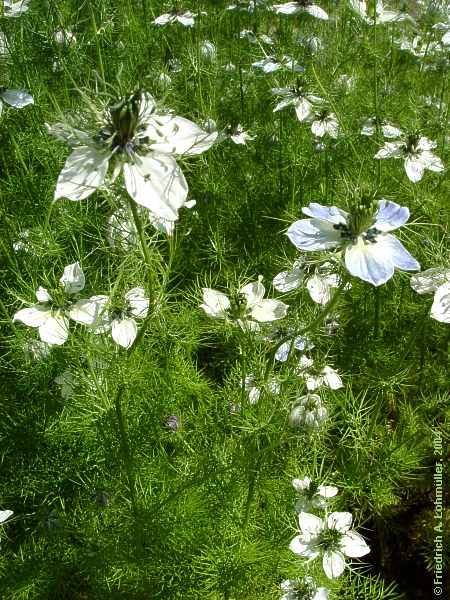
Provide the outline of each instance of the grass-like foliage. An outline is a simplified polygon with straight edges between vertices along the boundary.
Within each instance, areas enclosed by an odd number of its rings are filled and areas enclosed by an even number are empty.
[[[433,580],[450,561],[448,545],[436,560],[436,535],[448,536],[450,519],[435,465],[443,463],[442,481],[448,481],[450,304],[448,137],[449,24],[447,3],[394,1],[388,6],[355,0],[277,3],[261,0],[4,0],[0,9],[0,314],[1,337],[0,514],[0,598],[7,600],[200,599],[215,600],[402,600],[433,597]]]

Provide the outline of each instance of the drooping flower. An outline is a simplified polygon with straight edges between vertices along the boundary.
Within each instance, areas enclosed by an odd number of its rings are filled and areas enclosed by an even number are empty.
[[[29,7],[31,0],[3,0],[3,14],[0,14],[0,16],[9,17],[17,17],[21,15],[27,11]]]
[[[327,365],[319,371],[314,368],[314,361],[305,355],[302,355],[296,368],[295,373],[305,380],[308,391],[314,391],[323,386],[326,386],[333,390],[339,389],[343,387],[342,381],[336,370]]]
[[[108,296],[102,295],[93,296],[89,299],[81,299],[71,307],[69,315],[72,320],[90,327],[94,334],[99,334],[111,331],[111,335],[115,343],[127,349],[131,347],[135,340],[138,332],[136,319],[142,319],[147,316],[149,308],[149,300],[143,288],[137,287],[128,291],[124,296],[124,302],[117,305],[111,302]]]
[[[293,479],[292,484],[295,490],[298,494],[298,497],[295,503],[295,508],[297,512],[308,512],[311,508],[324,509],[327,507],[327,500],[337,495],[338,491],[338,488],[334,486],[320,485],[307,476],[302,479]]]
[[[401,227],[409,219],[409,209],[387,200],[379,200],[377,210],[373,204],[363,199],[361,203],[350,214],[334,206],[328,207],[313,202],[306,208],[301,211],[311,218],[297,221],[289,227],[287,234],[292,243],[299,249],[308,251],[325,250],[341,247],[344,251],[346,268],[353,275],[376,286],[382,285],[392,277],[395,269],[410,271],[420,269],[420,265],[404,247],[398,239],[389,232]]]
[[[283,580],[280,585],[283,594],[279,600],[328,600],[330,591],[324,587],[317,587],[317,584],[313,578],[309,576],[305,576],[302,580],[298,579],[294,580],[290,579]]]
[[[436,267],[427,270],[412,276],[410,280],[411,287],[419,294],[423,294],[434,293],[434,297],[430,315],[434,319],[440,322],[446,323],[450,323],[450,268]]]
[[[278,14],[282,14],[287,15],[296,14],[304,12],[312,16],[322,20],[328,20],[328,15],[323,9],[307,0],[298,0],[281,4],[277,4],[273,5],[273,10]]]
[[[237,297],[230,301],[229,297],[219,291],[209,288],[203,288],[203,302],[200,306],[206,313],[209,316],[216,319],[225,319],[229,318],[232,322],[236,322],[243,330],[251,330],[255,331],[259,330],[259,323],[271,322],[285,317],[288,306],[282,302],[274,299],[264,299],[265,288],[262,284],[262,276],[258,276],[258,281],[247,284],[239,290]]]
[[[307,430],[319,430],[328,417],[328,412],[326,408],[323,404],[319,395],[315,394],[307,394],[300,397],[293,404],[288,420],[291,427],[295,428],[299,428],[303,427]]]
[[[402,131],[398,128],[385,121],[381,120],[379,123],[380,130],[385,138],[397,138],[402,135]],[[375,135],[377,122],[376,117],[372,117],[365,120],[362,126],[361,134],[367,136],[371,136]]]
[[[277,112],[289,106],[294,106],[298,120],[301,122],[310,120],[313,115],[316,105],[323,103],[323,99],[307,92],[298,86],[291,86],[293,87],[279,88],[272,88],[272,94],[283,97],[283,99],[276,106],[272,112]]]
[[[281,69],[286,69],[290,70],[294,72],[304,72],[304,67],[300,66],[298,62],[295,59],[288,55],[284,55],[279,59],[273,56],[266,56],[263,60],[252,62],[252,67],[262,69],[264,73],[272,73],[277,71]]]
[[[145,92],[138,91],[132,95],[107,108],[100,132],[93,136],[66,125],[57,124],[49,128],[49,133],[66,142],[74,148],[59,176],[54,199],[63,198],[81,200],[88,197],[105,182],[109,166],[113,165],[112,182],[123,171],[126,189],[131,198],[138,204],[145,207],[157,218],[174,223],[178,218],[178,211],[186,202],[188,187],[183,174],[174,157],[197,155],[211,147],[217,137],[217,133],[208,134],[192,122],[182,117],[158,114],[153,96]]]
[[[21,109],[28,105],[33,104],[34,100],[32,96],[23,90],[10,90],[0,86],[0,115],[2,114],[3,108],[4,103],[13,107]]]
[[[322,111],[321,113],[317,113],[312,119],[311,130],[316,137],[321,138],[326,134],[335,139],[338,137],[339,131],[339,124],[335,113],[331,113],[328,111]]]
[[[350,6],[367,24],[372,25],[376,24],[397,23],[405,21],[408,21],[413,24],[415,23],[413,18],[405,12],[400,12],[389,10],[385,10],[384,5],[382,0],[375,0],[376,6],[375,5],[376,17],[374,21],[373,12],[369,13],[367,9],[367,4],[365,0],[350,0]]]
[[[69,322],[68,315],[72,303],[69,302],[55,291],[56,297],[54,297],[44,288],[40,286],[36,292],[36,296],[38,303],[28,308],[22,309],[15,313],[12,321],[19,321],[26,325],[34,328],[38,328],[39,335],[41,340],[49,344],[62,345],[67,340],[69,333]],[[77,293],[83,289],[85,284],[85,279],[84,274],[78,262],[65,267],[63,275],[60,280],[62,286],[66,295],[72,295]]]
[[[351,528],[352,520],[352,514],[347,512],[331,512],[326,519],[322,519],[312,514],[303,511],[299,515],[299,525],[301,533],[292,539],[289,547],[292,552],[306,558],[310,561],[321,556],[324,571],[327,577],[331,579],[339,577],[343,572],[346,566],[345,557],[356,558],[362,557],[369,553],[370,549],[361,535]]]
[[[171,12],[163,14],[154,19],[153,22],[154,25],[163,26],[169,24],[178,23],[186,27],[193,27],[195,23],[195,19],[199,16],[208,14],[204,11],[202,11],[196,14],[190,11],[182,12],[175,10]]]
[[[413,182],[417,182],[422,179],[425,170],[440,172],[444,171],[444,166],[440,158],[433,154],[431,150],[437,147],[437,143],[423,136],[419,136],[414,134],[403,139],[390,142],[385,142],[384,146],[374,156],[375,159],[397,158],[403,158],[405,171],[409,179]]]

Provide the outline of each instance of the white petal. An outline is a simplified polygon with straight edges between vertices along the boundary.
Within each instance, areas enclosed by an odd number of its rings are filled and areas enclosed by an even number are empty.
[[[297,117],[300,122],[303,122],[309,119],[313,114],[313,105],[305,97],[296,99],[294,104]]]
[[[182,25],[187,27],[191,27],[195,24],[195,20],[193,16],[189,13],[185,13],[184,15],[179,15],[176,20]]]
[[[74,294],[84,289],[85,283],[85,277],[83,272],[78,262],[65,266],[62,277],[60,279],[61,284],[64,286],[64,290],[66,294]]]
[[[353,275],[376,286],[383,284],[393,276],[394,272],[394,267],[389,248],[379,243],[365,243],[363,239],[359,237],[356,243],[347,247],[345,254],[345,263],[349,272]]]
[[[431,171],[436,172],[441,172],[444,170],[444,166],[440,158],[435,155],[429,151],[423,151],[420,156],[421,161],[425,168]]]
[[[317,120],[312,123],[311,128],[312,133],[316,136],[320,138],[324,136],[326,132],[326,128],[324,122],[320,120]]]
[[[341,552],[331,551],[326,551],[323,556],[323,568],[325,573],[328,578],[333,579],[339,577],[343,572],[345,568],[345,562],[344,557]]]
[[[130,311],[133,316],[137,318],[144,318],[147,316],[149,307],[149,298],[146,297],[144,288],[137,287],[132,289],[125,294],[125,298],[129,305],[131,310]]]
[[[433,304],[431,310],[431,317],[436,320],[440,322],[446,323],[450,323],[450,283],[447,283],[438,288],[435,294]]]
[[[335,529],[342,533],[346,533],[350,529],[352,522],[352,514],[348,512],[333,512],[328,515],[327,521],[328,529]]]
[[[104,181],[107,172],[109,160],[109,154],[98,150],[92,146],[81,146],[74,149],[67,159],[58,179],[55,192],[55,199],[62,198],[67,198],[71,200],[80,200],[85,198],[92,194]]]
[[[312,300],[317,303],[323,305],[327,304],[331,300],[333,287],[329,283],[327,277],[322,277],[319,275],[314,275],[307,280],[306,286]]]
[[[342,388],[343,384],[341,379],[337,372],[329,366],[325,366],[322,371],[322,375],[327,384],[330,389],[335,390]]]
[[[287,360],[289,353],[291,345],[291,341],[287,341],[280,345],[280,346],[277,350],[274,357],[276,361],[284,362]]]
[[[423,176],[425,168],[425,164],[420,157],[413,157],[409,156],[405,158],[404,167],[405,171],[409,179],[413,182],[417,182],[421,180]]]
[[[300,249],[309,251],[330,249],[339,246],[342,241],[341,232],[335,229],[331,223],[317,219],[303,219],[293,223],[288,229],[286,234],[294,245]]]
[[[13,512],[12,510],[1,510],[0,513],[0,523],[4,522],[5,521],[11,516],[12,516]]]
[[[343,553],[347,556],[353,558],[358,558],[363,556],[369,553],[370,549],[363,538],[357,532],[353,531],[347,531],[341,539],[339,543]]]
[[[426,294],[435,292],[439,287],[448,281],[450,281],[450,269],[446,269],[442,267],[435,267],[414,275],[410,278],[410,284],[413,290],[420,294]]]
[[[397,158],[402,156],[402,148],[404,145],[404,143],[400,141],[394,142],[385,142],[384,146],[374,155],[374,159],[384,159],[393,157]]]
[[[278,103],[273,110],[273,112],[276,112],[281,110],[290,105],[294,104],[294,100],[291,98],[285,98]]]
[[[389,138],[394,138],[399,137],[402,135],[402,131],[396,127],[386,123],[381,127],[384,137]]]
[[[251,308],[255,304],[259,303],[263,298],[265,292],[265,288],[262,283],[262,276],[258,277],[258,281],[250,283],[240,289],[239,293],[245,295],[247,303],[247,308]]]
[[[34,103],[33,97],[29,94],[23,90],[6,90],[0,93],[0,97],[3,101],[12,106],[16,108],[22,108],[30,104]]]
[[[314,595],[311,600],[328,600],[330,592],[327,588],[321,587],[316,590],[316,591]]]
[[[380,250],[382,249],[383,253],[388,253],[394,267],[404,271],[420,270],[420,265],[414,257],[407,251],[399,240],[393,234],[387,234],[379,236],[379,240],[376,244]]]
[[[303,534],[314,536],[318,535],[323,530],[325,525],[322,519],[310,513],[302,512],[299,515],[299,525],[301,530]]]
[[[49,315],[47,319],[39,327],[39,333],[41,341],[51,344],[60,345],[64,344],[68,337],[69,333],[69,320],[59,312],[54,314]]]
[[[411,213],[407,207],[403,207],[393,202],[382,199],[378,203],[378,209],[375,215],[376,220],[373,226],[380,231],[387,232],[398,228],[407,222]]]
[[[13,317],[13,321],[19,321],[30,327],[40,327],[47,319],[51,313],[50,307],[48,305],[38,304],[31,307],[22,309],[17,312]]]
[[[304,542],[302,536],[295,536],[291,541],[289,545],[289,549],[296,554],[301,555],[299,556],[307,557],[311,560],[315,558],[319,555],[318,551],[312,549],[308,544]]]
[[[109,299],[107,295],[97,295],[87,299],[81,299],[72,305],[69,311],[69,317],[76,322],[86,325],[98,327],[102,328],[107,327],[107,318],[106,309]]]
[[[269,322],[286,317],[288,306],[282,302],[274,299],[265,299],[252,306],[251,313],[252,318],[259,322]]]
[[[187,183],[181,170],[173,157],[162,154],[151,154],[139,158],[139,162],[133,165],[124,163],[124,175],[126,187],[129,194],[137,203],[147,208],[158,217],[175,222],[178,218],[178,211],[185,203],[188,191]]]
[[[230,300],[226,295],[211,288],[203,288],[203,302],[200,306],[211,318],[224,318],[227,316],[226,312],[230,307]]]
[[[323,220],[328,222],[332,224],[346,224],[348,217],[348,213],[337,207],[333,206],[324,206],[317,203],[310,203],[307,207],[303,207],[302,210],[303,214],[314,218],[319,220]]]
[[[51,297],[47,290],[41,286],[40,285],[38,289],[36,292],[36,297],[38,301],[38,302],[43,303],[51,301]]]
[[[113,340],[119,345],[127,349],[132,345],[137,335],[138,330],[137,325],[133,318],[123,317],[117,318],[113,320],[112,324],[111,333]]]
[[[162,26],[175,21],[175,16],[169,13],[166,13],[161,15],[154,19],[153,24],[157,25]]]
[[[187,156],[199,154],[209,149],[215,141],[218,135],[216,131],[210,133],[202,129],[192,121],[178,116],[162,118],[155,118],[150,121],[147,128],[146,133],[152,140],[157,140],[151,146],[152,151],[170,154],[184,155]]]
[[[305,11],[310,14],[310,15],[323,20],[328,20],[328,14],[322,9],[319,6],[315,5],[310,5],[305,7]]]
[[[334,486],[327,486],[319,485],[318,488],[317,493],[324,498],[330,498],[336,496],[338,492],[338,488]]]
[[[275,276],[273,280],[273,285],[276,290],[280,292],[288,292],[298,288],[301,284],[304,276],[304,272],[301,268],[290,271],[282,272]]]
[[[308,477],[303,478],[305,479],[294,479],[292,480],[292,484],[295,490],[301,492],[309,489],[311,483],[311,479]]]
[[[295,14],[301,11],[302,9],[298,3],[299,2],[286,2],[288,3],[281,4],[277,4],[273,5],[273,10],[278,14],[284,14],[286,15]]]

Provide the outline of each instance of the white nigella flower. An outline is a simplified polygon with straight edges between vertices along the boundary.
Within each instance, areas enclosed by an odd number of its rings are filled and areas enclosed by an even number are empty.
[[[328,412],[326,408],[323,404],[319,395],[315,394],[307,394],[300,397],[293,404],[288,420],[291,427],[296,428],[300,428],[302,427],[308,430],[319,430],[328,417]]]
[[[255,139],[255,137],[244,130],[241,124],[237,123],[236,127],[231,126],[231,125],[226,128],[223,135],[228,138],[232,140],[235,144],[240,145],[246,145],[247,141],[251,141]]]
[[[295,373],[305,380],[308,391],[314,391],[323,386],[326,386],[333,390],[339,389],[343,387],[342,381],[336,370],[327,365],[318,372],[315,371],[314,366],[314,361],[305,355],[302,355],[299,360]]]
[[[224,294],[216,290],[209,288],[203,288],[203,302],[200,306],[206,313],[209,316],[216,319],[223,319],[230,318],[238,323],[243,330],[252,330],[257,331],[259,328],[259,323],[271,322],[285,317],[288,307],[287,305],[280,301],[272,299],[264,299],[265,288],[262,284],[262,276],[258,276],[258,281],[250,283],[241,288],[236,298],[232,301]]]
[[[380,129],[382,133],[385,138],[397,138],[402,135],[402,131],[398,128],[385,121],[380,121]],[[362,126],[361,134],[367,136],[373,136],[376,131],[376,118],[374,117],[365,120]]]
[[[109,107],[102,127],[97,135],[93,136],[60,123],[48,128],[51,134],[74,147],[59,176],[54,199],[63,198],[81,200],[88,197],[105,182],[110,162],[114,167],[112,177],[113,182],[123,170],[126,189],[131,198],[138,204],[148,209],[156,218],[174,222],[178,219],[178,210],[185,204],[188,191],[188,186],[183,174],[174,157],[197,155],[211,147],[217,137],[217,133],[209,134],[201,129],[194,123],[182,117],[157,113],[154,99],[147,93],[139,91]]]
[[[338,274],[334,273],[332,263],[327,261],[316,268],[314,274],[306,279],[306,287],[312,300],[317,303],[323,305],[327,304],[331,299],[333,290],[339,287],[341,283],[341,279]],[[273,280],[273,285],[276,290],[280,292],[288,292],[298,288],[303,282],[305,278],[305,264],[304,260],[300,259],[295,261],[291,271],[282,272],[275,276]],[[347,284],[346,289],[350,288],[352,284]]]
[[[171,12],[163,14],[154,19],[153,24],[160,26],[163,26],[168,24],[179,23],[186,27],[193,27],[195,23],[195,19],[200,15],[206,15],[207,13],[203,11],[199,13],[195,14],[190,11],[180,12],[175,10]]]
[[[21,90],[10,90],[0,86],[0,115],[2,114],[3,108],[4,103],[9,105],[15,108],[22,108],[26,106],[34,103],[33,97],[25,91]]]
[[[330,580],[339,577],[343,572],[346,566],[345,557],[356,558],[362,557],[369,553],[370,549],[360,534],[350,528],[352,523],[352,514],[347,512],[331,512],[326,519],[322,519],[310,513],[302,512],[299,515],[299,525],[301,533],[292,539],[289,547],[291,551],[298,555],[309,559],[310,562],[321,555],[324,572]]]
[[[304,72],[304,67],[300,66],[296,60],[288,55],[283,55],[279,60],[273,56],[267,56],[263,59],[252,63],[252,67],[257,68],[261,68],[265,74],[275,72],[282,68],[290,70],[294,72]]]
[[[3,0],[3,17],[17,17],[21,15],[27,11],[31,0]],[[0,13],[0,17],[2,16]]]
[[[344,252],[345,266],[351,274],[376,286],[382,285],[392,277],[396,268],[405,271],[420,270],[420,265],[404,247],[398,239],[389,232],[402,226],[409,219],[409,209],[387,200],[379,200],[377,210],[371,201],[366,203],[363,198],[363,203],[359,204],[352,213],[348,213],[334,206],[328,207],[313,202],[306,208],[301,211],[311,218],[297,221],[289,227],[287,234],[292,243],[299,249],[308,251],[327,250],[334,248],[342,248]]]
[[[327,111],[322,111],[321,113],[317,113],[312,119],[311,130],[316,137],[321,138],[326,134],[335,139],[338,137],[339,129],[339,124],[335,113],[331,113]]]
[[[67,314],[70,309],[70,304],[63,298],[54,299],[45,288],[39,287],[36,293],[36,297],[39,303],[30,307],[19,310],[13,317],[13,321],[19,321],[28,326],[38,328],[40,339],[48,344],[63,345],[67,339],[69,332],[69,322]],[[84,274],[78,263],[74,263],[65,267],[63,275],[60,280],[61,284],[64,288],[65,294],[70,295],[77,293],[84,287],[85,281]]]
[[[238,2],[234,4],[231,4],[226,7],[226,10],[231,11],[236,10],[249,12],[247,13],[252,14],[256,8],[267,8],[267,0],[238,0]]]
[[[283,594],[279,600],[328,600],[330,591],[324,587],[317,587],[317,584],[313,578],[309,576],[305,576],[302,580],[298,579],[294,580],[283,580],[280,585]]]
[[[417,293],[422,294],[434,293],[434,298],[431,310],[431,317],[439,322],[450,323],[450,268],[436,267],[427,270],[412,276],[410,282],[411,286]]]
[[[74,33],[69,30],[61,29],[55,30],[54,37],[55,42],[61,46],[68,46],[71,44],[76,43],[76,37]]]
[[[440,158],[433,154],[431,150],[437,147],[437,143],[423,136],[413,134],[404,139],[386,143],[374,156],[375,159],[398,158],[403,158],[405,171],[409,179],[413,182],[417,182],[422,179],[425,170],[440,172],[444,171],[444,166]]]
[[[327,500],[337,495],[338,491],[338,488],[334,486],[319,485],[308,477],[304,477],[303,479],[293,479],[292,484],[298,495],[295,505],[296,512],[306,512],[312,508],[323,509],[327,508]]]
[[[124,295],[125,302],[118,306],[110,305],[112,304],[108,296],[102,295],[93,296],[89,299],[81,299],[70,308],[70,318],[75,321],[91,327],[94,334],[98,334],[111,331],[111,335],[115,343],[127,349],[134,343],[138,332],[137,324],[135,319],[142,319],[147,316],[149,307],[149,300],[143,288],[138,287],[130,290]]]
[[[385,10],[382,0],[376,0],[376,15],[375,24],[397,23],[404,21],[408,21],[413,24],[415,23],[411,16],[405,12],[398,12],[389,10]],[[350,0],[350,6],[367,24],[372,25],[374,24],[373,13],[372,11],[368,12],[367,8],[367,4],[365,0]]]
[[[244,387],[247,393],[249,400],[250,404],[255,405],[258,401],[261,394],[261,387],[257,387],[255,377],[251,374],[246,376],[244,380]],[[280,393],[281,387],[280,383],[274,378],[271,378],[264,387],[269,393],[273,395],[277,395]]]
[[[13,515],[13,511],[11,510],[0,510],[0,523],[2,523],[4,522]]]
[[[273,5],[273,10],[278,14],[282,14],[286,15],[297,14],[301,12],[305,12],[316,18],[323,20],[328,20],[328,15],[323,9],[318,6],[311,3],[307,0],[299,0],[281,4],[277,4]]]
[[[283,98],[276,106],[273,111],[274,112],[280,111],[288,106],[294,106],[298,120],[301,122],[309,120],[314,114],[315,105],[323,103],[323,99],[312,94],[307,93],[297,86],[282,88],[272,88],[272,94],[283,97]]]

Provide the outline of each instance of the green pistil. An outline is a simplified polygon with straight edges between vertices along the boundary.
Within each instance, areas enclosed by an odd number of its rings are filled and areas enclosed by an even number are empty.
[[[325,528],[318,536],[318,541],[317,545],[324,551],[334,551],[339,550],[340,546],[339,543],[342,537],[342,533],[335,529],[331,528]]]
[[[247,306],[247,297],[243,294],[239,294],[231,299],[231,305],[229,310],[232,318],[237,319],[241,319],[245,318],[245,314]]]
[[[416,152],[417,146],[419,139],[419,134],[415,133],[408,136],[406,142],[404,149],[405,154],[408,155],[415,154]]]
[[[317,409],[317,401],[309,397],[304,406],[305,411],[312,412]]]
[[[123,98],[109,108],[109,116],[110,120],[109,127],[111,131],[113,148],[127,149],[132,145],[135,134],[138,129],[138,122],[141,104],[142,95],[140,89],[131,96]]]

